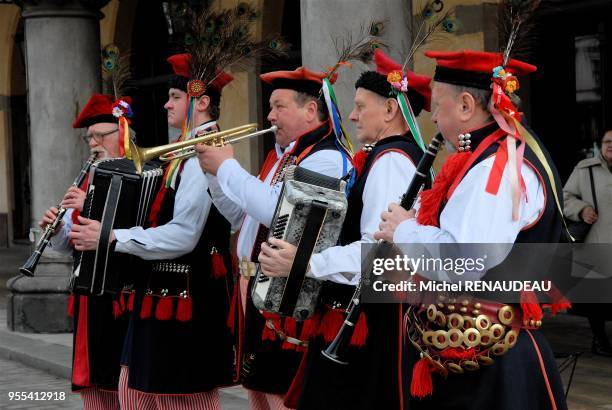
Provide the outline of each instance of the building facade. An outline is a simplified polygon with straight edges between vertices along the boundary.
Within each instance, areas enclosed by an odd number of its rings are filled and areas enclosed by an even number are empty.
[[[0,247],[10,246],[14,241],[25,240],[44,209],[56,203],[78,172],[87,153],[79,132],[70,128],[71,122],[92,93],[100,90],[100,47],[113,43],[130,54],[136,130],[139,146],[156,146],[167,142],[168,130],[163,105],[167,96],[166,81],[171,70],[164,59],[180,49],[184,9],[190,3],[200,4],[206,0],[179,1],[173,0],[70,0],[4,1],[0,2]],[[612,128],[612,77],[611,72],[612,0],[547,0],[537,13],[526,59],[539,67],[538,72],[520,84],[523,108],[531,125],[550,150],[563,178],[567,178],[574,164],[589,151],[605,129]],[[374,19],[386,20],[385,40],[393,57],[398,58],[410,42],[411,16],[419,12],[421,1],[379,0],[252,0],[263,11],[257,34],[281,33],[292,46],[288,57],[233,72],[236,79],[224,92],[221,123],[223,129],[254,121],[265,127],[269,93],[258,81],[258,73],[278,69],[292,69],[302,64],[321,71],[336,61],[333,38],[357,32],[360,26]],[[443,0],[440,4],[453,10],[459,26],[456,33],[426,47],[455,50],[466,48],[491,51],[499,49],[498,2],[477,0]],[[263,139],[239,143],[237,147],[239,160],[253,171],[258,169],[264,154],[272,144],[271,135]],[[356,63],[352,69],[342,71],[335,90],[346,118],[352,107],[353,84],[363,67]],[[432,75],[434,63],[418,54],[413,62],[416,71]],[[425,136],[434,135],[435,127],[426,112],[419,118]],[[236,5],[238,0],[213,0],[216,7]]]

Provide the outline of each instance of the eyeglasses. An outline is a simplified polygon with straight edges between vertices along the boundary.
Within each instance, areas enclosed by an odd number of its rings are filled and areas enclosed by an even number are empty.
[[[89,144],[92,138],[98,143],[101,143],[104,137],[105,137],[118,131],[119,129],[120,128],[116,128],[116,129],[109,131],[101,133],[99,132],[94,132],[90,134],[83,135],[82,138],[83,139],[85,143]]]

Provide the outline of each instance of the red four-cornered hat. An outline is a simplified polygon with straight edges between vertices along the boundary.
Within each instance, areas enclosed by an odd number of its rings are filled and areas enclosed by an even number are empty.
[[[328,77],[328,73],[312,71],[304,67],[300,67],[292,71],[276,71],[263,74],[260,75],[261,80],[266,83],[271,85],[275,89],[289,89],[309,94],[315,97],[319,95],[324,79]],[[337,73],[334,73],[329,80],[331,84],[334,84],[337,78]]]
[[[97,123],[105,122],[112,123],[118,122],[118,118],[113,115],[113,105],[116,101],[114,96],[102,94],[93,94],[90,98],[86,105],[74,121],[72,125],[73,128],[85,128]],[[130,97],[122,97],[120,98],[129,104],[133,103]]]
[[[467,50],[455,52],[426,51],[425,55],[430,58],[436,59],[436,72],[434,78],[435,81],[444,82],[457,85],[469,86],[484,89],[489,89],[494,68],[502,65],[503,57],[502,53],[496,53]],[[505,70],[515,76],[530,74],[536,71],[537,67],[528,63],[514,59],[510,59],[505,67]]]
[[[405,74],[408,81],[408,88],[413,90],[424,97],[425,102],[423,108],[428,111],[430,111],[431,101],[431,91],[430,87],[431,77],[417,74],[410,70],[406,70]],[[376,73],[386,76],[391,72],[396,71],[402,71],[402,66],[396,62],[379,49],[376,49],[374,55],[374,59],[376,66]]]
[[[174,74],[178,76],[183,77],[189,80],[193,79],[190,72],[191,54],[184,53],[173,55],[167,58],[168,63],[172,66]],[[220,91],[235,78],[231,75],[221,70],[217,74],[215,78],[207,85],[215,89],[220,92]]]

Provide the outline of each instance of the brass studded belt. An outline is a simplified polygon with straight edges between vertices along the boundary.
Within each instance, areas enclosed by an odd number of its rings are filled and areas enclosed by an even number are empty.
[[[184,273],[188,274],[191,273],[191,265],[172,262],[153,262],[152,265],[152,271],[155,273]]]
[[[522,323],[519,311],[510,305],[468,298],[450,298],[440,294],[436,303],[424,304],[420,306],[413,306],[408,310],[405,320],[407,334],[411,342],[419,351],[422,357],[427,358],[441,374],[446,375],[450,372],[461,374],[465,370],[472,371],[477,370],[482,365],[490,365],[494,363],[494,358],[503,355],[516,344],[521,327],[538,328],[542,322]]]

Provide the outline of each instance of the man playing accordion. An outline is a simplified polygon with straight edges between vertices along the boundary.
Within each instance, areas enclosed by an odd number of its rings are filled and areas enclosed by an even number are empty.
[[[328,360],[321,353],[337,333],[344,320],[344,313],[359,280],[361,269],[361,247],[363,243],[373,243],[379,220],[378,215],[386,208],[389,201],[397,201],[406,190],[415,172],[415,167],[422,155],[422,151],[409,129],[396,98],[399,92],[388,79],[395,73],[408,80],[407,95],[415,115],[430,107],[430,78],[410,72],[402,73],[401,66],[377,49],[375,53],[376,71],[363,72],[355,85],[354,107],[349,118],[357,125],[357,137],[363,148],[355,156],[348,198],[348,212],[343,225],[338,245],[311,256],[308,276],[325,281],[321,295],[319,312],[313,320],[318,328],[311,336],[304,371],[298,409],[370,409],[374,408],[397,409],[402,401],[398,370],[401,346],[398,342],[402,323],[402,305],[368,305],[358,321],[350,342],[348,365],[344,366]],[[285,241],[271,238],[270,242],[277,250],[264,243],[259,257],[264,273],[269,276],[286,276],[291,269],[296,248]]]
[[[81,295],[70,295],[68,308],[74,319],[72,375],[72,387],[74,391],[79,391],[85,408],[117,408],[119,404],[117,393],[120,367],[120,357],[128,322],[117,310],[117,299],[112,295],[93,296]],[[124,135],[119,131],[118,118],[113,115],[113,109],[118,101],[130,102],[129,96],[117,101],[114,96],[108,95],[94,94],[73,123],[73,128],[83,128],[87,129],[85,137],[92,153],[96,155],[96,159],[118,158],[123,155],[122,150]],[[87,178],[80,187],[73,186],[67,190],[61,205],[67,210],[59,227],[49,244],[54,250],[62,252],[72,252],[75,245],[70,239],[70,230],[79,228],[79,215],[83,210],[86,194]],[[53,222],[58,212],[57,208],[53,207],[48,209],[39,224],[42,229]]]
[[[231,223],[234,229],[241,229],[237,241],[237,254],[240,271],[239,285],[235,290],[233,318],[239,345],[241,383],[248,389],[251,407],[255,409],[282,409],[284,397],[294,376],[302,356],[303,346],[284,342],[276,332],[285,332],[288,326],[296,327],[295,323],[287,323],[293,319],[282,319],[258,312],[251,300],[248,284],[257,269],[257,257],[261,244],[266,238],[278,199],[285,170],[290,165],[297,165],[336,178],[341,178],[348,169],[349,163],[346,152],[339,148],[321,93],[322,84],[326,74],[300,67],[294,71],[279,71],[261,75],[262,81],[272,87],[268,120],[277,127],[275,148],[269,152],[258,177],[252,176],[233,159],[233,147],[214,148],[203,146],[198,146],[201,167],[207,173],[214,202]],[[276,321],[278,327],[274,330],[267,326],[268,321]],[[291,333],[298,340],[299,336]]]

